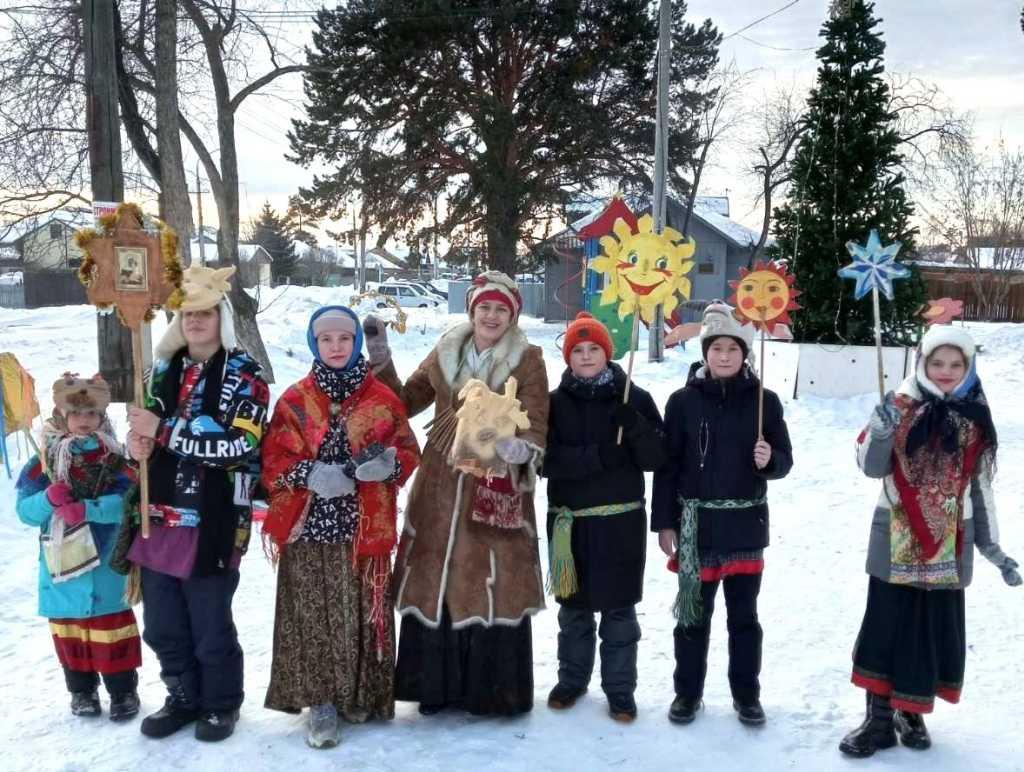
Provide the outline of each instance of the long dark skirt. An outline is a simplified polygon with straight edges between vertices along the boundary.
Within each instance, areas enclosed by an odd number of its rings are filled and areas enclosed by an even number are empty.
[[[875,694],[890,697],[894,708],[917,713],[930,713],[936,696],[952,703],[959,702],[964,677],[966,648],[964,590],[926,590],[888,583],[871,576],[869,583],[867,606],[853,654],[853,683]]]
[[[277,602],[274,624],[274,643],[270,682],[265,702],[267,708],[291,712],[313,705],[333,703],[342,717],[349,722],[361,722],[371,718],[388,719],[394,716],[393,680],[394,625],[389,606],[386,647],[379,656],[374,626],[369,622],[372,606],[372,586],[363,573],[352,568],[350,545],[301,542],[289,544],[282,554],[278,570]]]
[[[516,626],[496,625],[489,627],[473,625],[457,630],[452,630],[449,612],[444,607],[440,628],[430,629],[412,615],[405,616],[401,623],[395,685],[396,700],[417,702],[430,707],[456,707],[478,715],[514,715],[530,711],[533,705],[533,671],[531,619],[527,616]]]

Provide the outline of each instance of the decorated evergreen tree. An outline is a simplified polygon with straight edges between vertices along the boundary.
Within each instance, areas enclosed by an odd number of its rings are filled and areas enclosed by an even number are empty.
[[[873,15],[874,3],[857,0],[835,0],[821,34],[826,40],[817,53],[819,64],[817,82],[809,97],[807,118],[809,126],[794,155],[793,182],[787,202],[775,211],[776,246],[768,253],[772,258],[788,260],[803,292],[801,312],[794,315],[794,332],[798,341],[861,344],[873,344],[873,317],[871,296],[855,302],[851,285],[837,276],[837,269],[850,262],[846,242],[865,243],[871,229],[877,229],[886,243],[899,239],[903,246],[898,258],[904,261],[914,253],[917,229],[908,222],[914,210],[903,188],[902,160],[895,116],[889,109],[890,91],[883,77],[884,42],[876,29],[881,21]],[[885,343],[915,343],[920,327],[918,312],[925,299],[924,285],[915,268],[910,278],[896,283],[895,301],[882,300],[882,330]]]
[[[252,222],[252,241],[261,246],[268,252],[273,260],[271,270],[273,278],[276,282],[283,278],[292,276],[295,269],[296,257],[290,225],[286,218],[280,217],[267,201],[265,202],[258,218]]]

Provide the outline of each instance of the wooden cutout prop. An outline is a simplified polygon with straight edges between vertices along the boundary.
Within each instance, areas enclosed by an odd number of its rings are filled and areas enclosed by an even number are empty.
[[[618,302],[618,316],[623,320],[630,312],[634,314],[630,345],[630,352],[623,402],[628,403],[632,372],[638,340],[640,316],[649,324],[654,322],[657,307],[662,306],[665,318],[669,316],[679,303],[678,296],[689,300],[692,287],[688,274],[695,264],[690,258],[695,254],[696,242],[691,238],[685,239],[679,231],[665,226],[660,234],[653,231],[653,219],[649,214],[638,218],[636,232],[622,219],[617,219],[612,227],[613,235],[604,236],[599,241],[604,255],[593,262],[593,269],[604,272],[606,285],[600,296],[600,304],[607,305]],[[623,433],[620,426],[616,442],[621,445]]]
[[[504,477],[508,472],[508,464],[497,455],[496,444],[501,439],[514,438],[518,430],[528,429],[531,424],[516,395],[518,381],[513,377],[509,377],[504,386],[502,394],[493,393],[483,381],[470,379],[459,392],[458,397],[463,403],[456,413],[458,421],[453,444],[449,453],[448,461],[456,470],[468,473],[479,478]]]
[[[113,214],[100,217],[100,229],[84,229],[76,233],[76,242],[85,254],[79,274],[90,302],[101,310],[115,309],[121,322],[130,329],[132,338],[134,394],[134,405],[144,406],[144,390],[142,352],[142,325],[152,320],[156,310],[162,306],[175,309],[181,305],[182,295],[180,288],[182,271],[177,251],[178,241],[174,231],[159,220],[157,233],[146,230],[142,210],[136,205],[124,202]],[[149,520],[148,461],[139,461],[140,518],[143,538],[149,537]]]
[[[41,453],[31,434],[32,424],[35,418],[41,414],[35,393],[34,380],[22,366],[12,352],[0,353],[0,455],[3,459],[8,479],[12,477],[9,454],[6,442],[7,436],[19,431],[23,432],[33,450],[39,457],[42,467],[46,471],[46,461],[45,454]]]
[[[776,337],[776,328],[785,328],[788,334],[791,319],[789,312],[802,308],[794,299],[803,293],[795,287],[795,277],[784,263],[773,261],[758,261],[752,271],[744,267],[740,267],[740,279],[728,282],[734,293],[727,302],[734,306],[736,318],[744,324],[751,323],[760,333],[758,413],[758,440],[763,439],[763,408],[765,351],[764,347],[766,334]],[[780,329],[778,337],[783,338]]]
[[[951,324],[953,319],[962,315],[964,303],[960,300],[945,297],[937,300],[928,300],[928,307],[921,312],[921,315],[925,320],[928,327],[938,324]]]
[[[383,320],[385,324],[391,327],[401,334],[406,333],[408,317],[395,298],[385,295],[373,290],[369,290],[352,296],[349,301],[349,307],[356,308],[365,300],[372,301],[378,310],[382,310],[388,306],[395,311],[395,318],[391,320]]]
[[[841,278],[856,279],[855,299],[860,300],[870,291],[872,295],[879,390],[880,400],[884,401],[885,390],[881,333],[881,321],[879,292],[884,293],[891,302],[894,298],[893,281],[910,277],[910,270],[896,261],[896,257],[903,243],[897,241],[883,247],[877,230],[871,229],[866,245],[860,245],[852,241],[846,242],[846,248],[853,258],[853,262],[837,271]]]

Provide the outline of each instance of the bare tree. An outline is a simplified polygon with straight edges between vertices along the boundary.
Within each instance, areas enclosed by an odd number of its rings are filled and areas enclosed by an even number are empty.
[[[773,196],[780,188],[784,188],[792,180],[791,153],[797,142],[808,128],[803,99],[794,89],[779,87],[770,95],[765,98],[759,112],[758,138],[755,143],[756,159],[752,165],[752,172],[758,179],[760,187],[758,197],[763,207],[763,216],[761,233],[750,258],[751,265],[758,259],[766,244],[771,225],[773,212]]]
[[[697,128],[698,144],[688,169],[680,170],[680,175],[690,179],[683,225],[681,231],[685,235],[689,235],[689,225],[704,171],[713,160],[716,151],[720,150],[723,141],[746,121],[749,112],[744,109],[743,97],[750,80],[750,73],[740,72],[734,60],[727,65],[715,70],[708,79],[705,91],[705,109],[699,117]]]
[[[984,314],[989,315],[1006,302],[1011,286],[1011,275],[1024,271],[1024,149],[1011,150],[1001,141],[993,148],[979,151],[970,143],[947,143],[942,150],[942,169],[935,187],[946,192],[929,218],[929,224],[964,260],[972,269],[972,283]]]

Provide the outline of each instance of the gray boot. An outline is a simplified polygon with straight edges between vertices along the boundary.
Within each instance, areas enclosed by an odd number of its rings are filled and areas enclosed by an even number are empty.
[[[310,707],[309,728],[307,742],[310,747],[317,749],[325,749],[337,746],[339,742],[339,731],[337,711],[333,704],[322,704]]]

